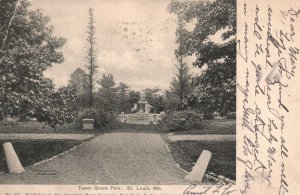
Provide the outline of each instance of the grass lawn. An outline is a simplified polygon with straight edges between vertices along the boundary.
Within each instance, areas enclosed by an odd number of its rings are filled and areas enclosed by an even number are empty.
[[[184,169],[190,172],[198,159],[200,155],[203,150],[207,150],[211,152],[212,156],[208,166],[207,171],[210,171],[218,175],[222,175],[228,178],[235,180],[236,178],[236,141],[187,141],[189,140],[171,142],[164,137],[164,138],[168,145],[171,153],[177,163]],[[207,134],[226,135],[232,135],[236,134],[236,120],[232,119],[224,119],[220,120],[203,120],[203,129],[195,129],[184,131],[179,131],[173,133],[176,135],[203,135]]]
[[[235,180],[236,178],[236,142],[234,141],[177,141],[175,142],[167,142],[169,148],[172,155],[177,163],[184,169],[188,171],[191,171],[194,165],[198,159],[200,155],[203,150],[209,150],[212,154],[207,170],[212,172],[218,175],[222,175],[228,178]]]
[[[203,129],[193,129],[184,131],[180,131],[172,132],[176,135],[198,135],[209,134],[228,135],[228,134],[232,135],[236,134],[236,120],[234,119],[224,119],[220,120],[204,120],[202,121],[203,125]],[[162,134],[167,133],[171,133],[164,126],[159,124],[157,125],[152,125],[134,124],[130,124],[120,123],[118,122],[112,125],[114,126],[104,131],[107,132],[133,132],[154,133],[158,133]]]
[[[13,141],[12,144],[20,160],[21,164],[25,167],[41,161],[50,158],[63,152],[73,147],[82,143],[83,141],[72,140],[54,141],[35,141],[25,140],[23,141]],[[0,143],[0,172],[7,172],[7,168],[4,157],[4,153],[3,149],[2,144],[6,142],[6,141],[1,140]]]
[[[129,124],[117,122],[113,124],[111,128],[106,128],[108,129],[104,130],[104,133],[116,132],[120,132],[137,133],[164,133],[164,131],[160,128],[162,127],[158,125],[148,124],[150,125],[140,124]]]
[[[52,128],[48,126],[45,126],[41,123],[34,121],[29,121],[25,122],[17,122],[16,126],[7,127],[3,126],[0,126],[0,133],[90,133],[95,134],[105,132],[132,132],[155,133],[159,133],[163,134],[168,132],[163,125],[154,125],[132,124],[125,124],[117,122],[113,124],[109,127],[106,127],[100,130],[99,129],[89,130],[83,130],[77,127],[73,124],[67,125],[68,124],[58,127],[56,131]],[[213,134],[222,134],[220,135],[229,134],[236,134],[236,121],[231,119],[226,119],[222,120],[204,120],[203,123],[204,129],[195,129],[184,131],[178,131],[173,134],[180,135],[188,134],[190,135]]]
[[[41,123],[36,121],[28,121],[24,122],[17,122],[17,125],[8,127],[4,126],[0,126],[0,133],[93,133],[99,133],[102,131],[97,129],[91,130],[83,130],[77,127],[73,124],[67,125],[63,125],[59,127],[58,127],[56,131],[52,128],[49,126],[45,126]]]
[[[225,135],[230,134],[236,134],[236,120],[234,119],[224,119],[220,120],[204,120],[202,121],[203,125],[203,128],[201,129],[195,129],[184,131],[179,131],[173,133],[177,135],[182,135],[186,134],[190,135],[194,135],[213,134]]]

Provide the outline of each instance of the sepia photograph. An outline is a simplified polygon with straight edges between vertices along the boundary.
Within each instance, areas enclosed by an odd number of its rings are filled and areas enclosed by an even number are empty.
[[[237,6],[235,0],[0,0],[0,184],[89,185],[236,185],[236,60]]]

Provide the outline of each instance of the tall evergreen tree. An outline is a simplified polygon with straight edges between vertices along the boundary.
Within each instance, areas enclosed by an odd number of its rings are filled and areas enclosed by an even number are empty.
[[[191,92],[192,88],[191,83],[192,79],[192,75],[189,73],[189,69],[186,63],[183,62],[184,49],[183,47],[185,46],[183,37],[186,32],[184,29],[184,24],[181,18],[182,17],[178,17],[178,25],[176,31],[176,35],[177,39],[178,49],[175,50],[175,54],[178,61],[178,63],[176,66],[177,70],[177,74],[176,75],[173,79],[171,83],[170,89],[178,98],[180,102],[178,102],[178,103],[180,107],[183,102],[185,97],[186,98]]]
[[[87,63],[86,67],[88,70],[88,106],[91,107],[93,106],[94,102],[94,90],[96,82],[95,78],[96,72],[97,74],[97,69],[99,66],[97,65],[96,54],[96,50],[95,31],[95,27],[94,10],[90,8],[89,10],[89,14],[88,33],[88,39],[87,37],[88,44],[87,59]]]
[[[192,79],[192,77],[190,73],[189,74],[189,69],[186,63],[183,62],[182,55],[179,60],[178,58],[179,63],[177,66],[177,71],[178,71],[176,75],[171,82],[170,91],[177,95],[180,101],[181,104],[187,96],[191,93],[192,89],[191,83]]]
[[[122,82],[120,84],[119,82],[118,91],[118,100],[119,98],[118,112],[126,112],[130,111],[130,106],[128,93],[129,87],[128,85]]]

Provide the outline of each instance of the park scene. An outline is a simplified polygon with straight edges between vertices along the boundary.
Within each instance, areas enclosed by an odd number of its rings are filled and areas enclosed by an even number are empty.
[[[86,1],[74,0],[69,1],[59,0],[14,0],[0,2],[0,184],[138,184],[159,185],[217,184],[235,184],[236,174],[236,2],[225,0],[160,0],[156,1],[142,0],[117,1],[91,0]]]

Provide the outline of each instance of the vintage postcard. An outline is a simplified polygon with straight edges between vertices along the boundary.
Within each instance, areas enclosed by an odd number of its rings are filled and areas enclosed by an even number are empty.
[[[300,1],[294,0],[289,1],[265,0],[261,1],[235,0],[0,0],[0,195],[42,195],[163,194],[212,195],[256,194],[263,193],[267,194],[292,195],[300,194],[300,172],[298,166],[300,152],[298,119],[300,115],[299,65],[300,41]]]

